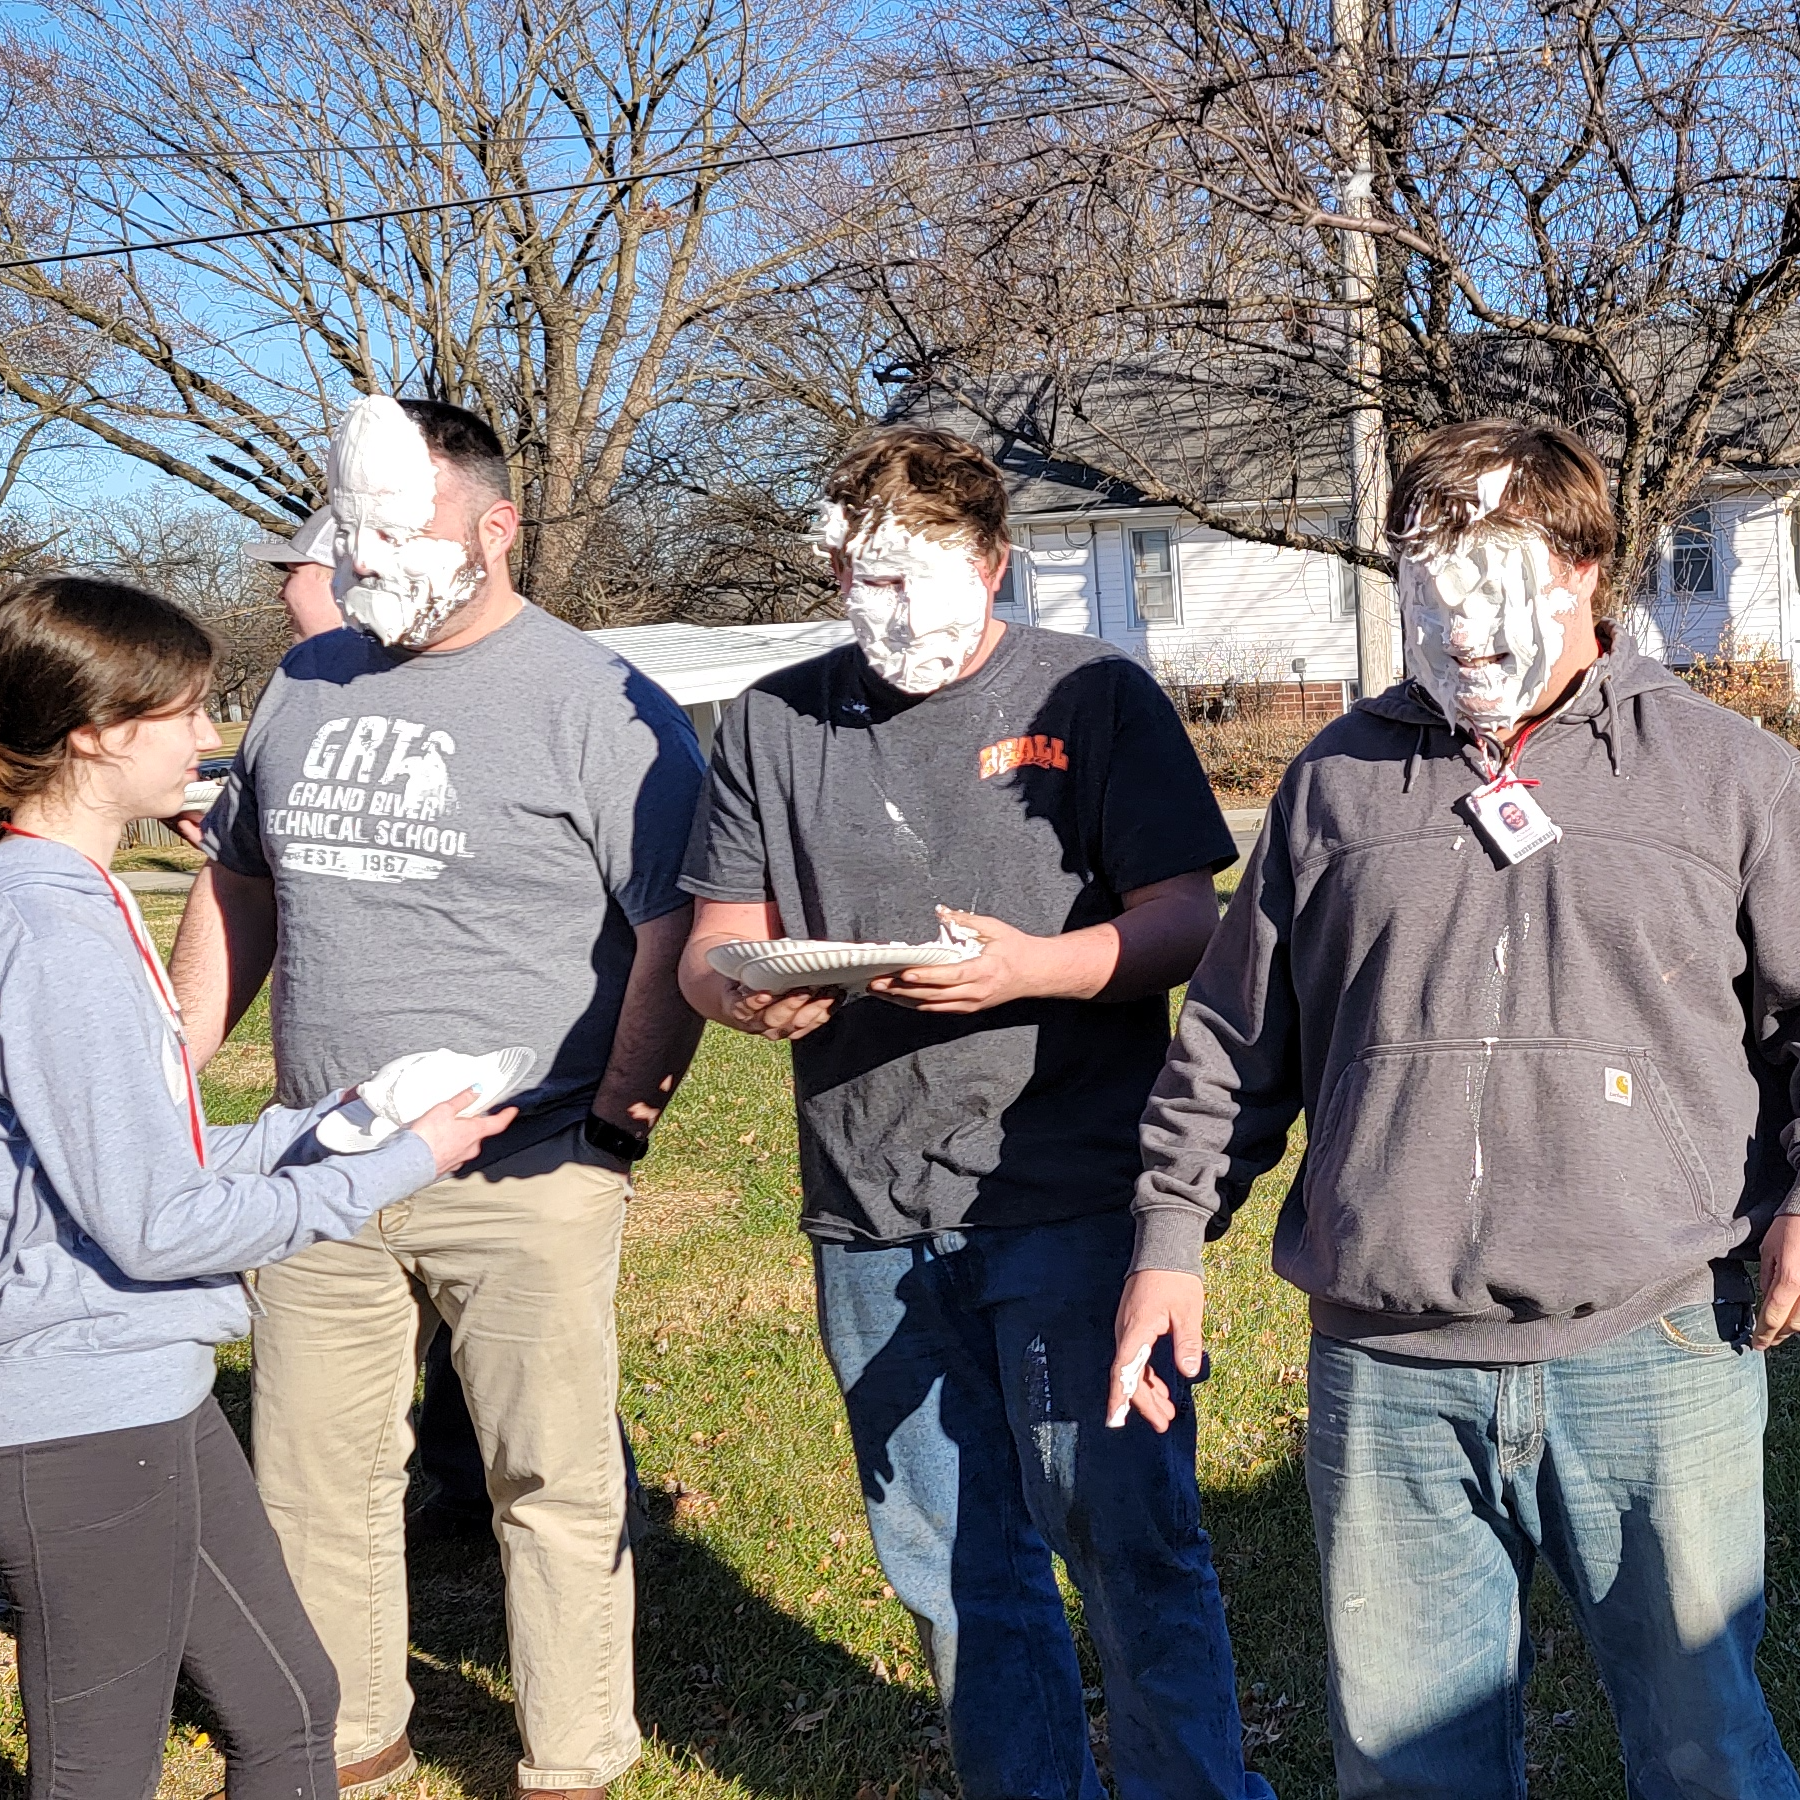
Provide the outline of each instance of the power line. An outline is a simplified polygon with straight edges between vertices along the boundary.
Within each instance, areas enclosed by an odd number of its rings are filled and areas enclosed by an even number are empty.
[[[524,133],[494,135],[474,145],[460,138],[394,140],[359,143],[327,142],[217,150],[200,144],[163,149],[95,150],[49,154],[18,153],[0,155],[0,167],[192,161],[283,161],[327,154],[372,154],[411,150],[419,152],[461,149],[471,152],[485,145],[533,146],[592,141],[590,134],[578,132]],[[1490,43],[1478,47],[1376,52],[1376,61],[1429,64],[1535,61],[1566,46],[1546,39],[1535,43]],[[1721,49],[1754,51],[1756,45],[1702,33],[1659,33],[1624,39],[1596,40],[1595,47],[1605,52],[1629,48],[1712,45]],[[672,126],[631,133],[633,143],[647,138],[687,136],[692,127]],[[756,129],[772,132],[796,128],[801,121],[783,121]],[[1064,107],[1046,107],[1045,112],[1068,110]],[[749,121],[735,121],[748,129]]]
[[[601,178],[528,187],[478,196],[352,213],[326,215],[290,223],[155,240],[144,240],[0,261],[0,272],[151,252],[194,248],[454,211],[478,211],[504,202],[606,189],[623,190],[655,181],[728,173],[745,168],[858,149],[958,135],[967,127],[941,125],[810,146],[801,146],[657,170],[622,178]],[[1119,104],[1110,96],[969,121],[971,125],[989,126],[1092,111]]]
[[[0,166],[36,166],[93,163],[97,164],[172,161],[243,161],[290,160],[325,154],[367,154],[409,150],[421,152],[463,149],[472,152],[483,145],[530,146],[591,141],[589,134],[579,132],[525,133],[495,135],[474,145],[461,138],[358,143],[306,143],[284,147],[229,148],[223,151],[195,144],[162,150],[95,150],[44,155],[25,153],[0,156]],[[689,135],[692,126],[670,126],[629,133],[630,140]],[[773,132],[817,121],[783,121],[753,128]],[[733,120],[735,125],[752,130],[751,121]]]

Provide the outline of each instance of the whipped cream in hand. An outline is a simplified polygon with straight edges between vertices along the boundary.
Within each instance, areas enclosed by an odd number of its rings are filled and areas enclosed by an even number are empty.
[[[352,1097],[321,1120],[315,1132],[322,1146],[335,1153],[356,1153],[374,1148],[439,1104],[471,1089],[476,1099],[458,1115],[465,1118],[490,1109],[519,1089],[536,1061],[536,1052],[527,1046],[512,1046],[482,1057],[440,1049],[396,1058],[361,1083]]]

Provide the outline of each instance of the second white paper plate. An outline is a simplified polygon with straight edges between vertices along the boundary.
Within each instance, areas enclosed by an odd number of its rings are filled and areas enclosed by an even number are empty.
[[[717,946],[706,954],[710,967],[754,991],[780,993],[803,986],[830,985],[859,989],[877,977],[920,966],[946,965],[969,960],[970,949],[938,943],[913,945],[852,943],[823,940],[784,939],[741,942]]]

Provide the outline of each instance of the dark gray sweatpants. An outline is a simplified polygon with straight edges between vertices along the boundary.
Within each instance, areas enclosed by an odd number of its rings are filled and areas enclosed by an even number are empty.
[[[0,1448],[0,1581],[11,1600],[29,1752],[29,1800],[151,1800],[159,1778],[177,1673],[183,1668],[217,1714],[231,1800],[335,1800],[336,1675],[298,1601],[242,1451],[211,1397],[193,1413],[168,1423]]]

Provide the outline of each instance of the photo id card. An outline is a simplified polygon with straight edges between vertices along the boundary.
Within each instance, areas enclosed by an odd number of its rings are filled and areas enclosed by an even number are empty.
[[[1466,800],[1474,824],[1487,846],[1510,864],[1516,864],[1560,839],[1563,831],[1551,820],[1529,790],[1506,770],[1494,781],[1472,792]]]

